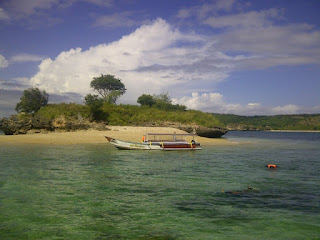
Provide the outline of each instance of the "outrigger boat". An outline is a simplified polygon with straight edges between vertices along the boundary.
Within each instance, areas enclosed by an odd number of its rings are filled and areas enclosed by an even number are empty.
[[[120,140],[105,136],[109,142],[119,149],[136,150],[202,150],[200,143],[195,143],[195,138],[196,134],[190,133],[182,134],[172,133],[174,134],[164,133],[146,133],[143,137],[141,143],[137,143],[125,141]],[[187,141],[187,138],[191,138],[192,136],[192,141]]]

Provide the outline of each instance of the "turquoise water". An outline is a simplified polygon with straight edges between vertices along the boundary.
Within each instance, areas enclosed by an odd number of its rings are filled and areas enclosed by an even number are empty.
[[[204,146],[202,151],[187,152],[137,151],[118,150],[107,144],[75,145],[33,145],[5,144],[0,147],[0,239],[319,239],[320,231],[320,133],[275,133],[253,132],[230,132],[224,137],[237,143],[230,146]],[[249,186],[253,186],[256,190],[234,194],[227,192],[245,190]],[[264,166],[268,164],[276,164],[280,166],[277,170],[269,170]]]

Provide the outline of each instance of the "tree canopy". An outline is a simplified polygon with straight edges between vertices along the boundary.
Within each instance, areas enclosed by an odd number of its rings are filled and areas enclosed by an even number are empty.
[[[114,104],[118,98],[126,92],[125,86],[121,81],[121,80],[112,75],[106,74],[108,75],[104,75],[102,73],[100,77],[94,77],[90,84],[90,87],[95,91],[99,93],[104,100],[106,102]]]
[[[90,112],[93,118],[99,120],[103,115],[101,108],[103,106],[104,100],[97,95],[93,95],[89,94],[85,97],[85,104],[90,107]]]
[[[156,101],[153,96],[152,96],[148,94],[144,94],[142,95],[137,99],[137,103],[141,104],[143,106],[149,106],[149,107],[153,106],[156,102]]]
[[[25,89],[19,103],[17,103],[15,110],[18,112],[34,113],[36,112],[42,107],[48,104],[48,100],[49,96],[45,91],[41,91],[37,88],[30,88],[26,90]]]
[[[138,96],[137,102],[143,106],[155,107],[159,109],[170,111],[184,111],[186,110],[186,106],[177,104],[173,105],[172,102],[172,101],[168,93],[160,93],[162,94],[150,96],[152,95],[150,95],[144,94],[139,97]]]

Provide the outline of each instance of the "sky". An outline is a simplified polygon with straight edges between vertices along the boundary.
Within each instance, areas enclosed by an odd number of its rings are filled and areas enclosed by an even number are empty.
[[[94,77],[98,77],[102,74],[110,74],[120,79],[125,84],[127,91],[116,104],[137,104],[137,98],[143,94],[154,94],[169,93],[174,104],[183,104],[189,109],[196,109],[206,112],[245,115],[266,115],[320,113],[320,0],[164,0],[160,1],[140,0],[0,0],[0,117],[8,116],[15,113],[15,107],[25,89],[36,87],[49,93],[49,103],[71,102],[84,103],[84,96],[93,93],[90,84]]]

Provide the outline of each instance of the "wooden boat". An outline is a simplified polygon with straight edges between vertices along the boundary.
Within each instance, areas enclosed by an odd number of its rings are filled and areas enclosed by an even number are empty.
[[[195,143],[195,134],[191,133],[184,134],[180,134],[172,133],[174,134],[160,133],[146,133],[143,137],[141,143],[137,143],[115,139],[110,137],[106,137],[110,143],[119,149],[138,150],[202,150],[200,143]],[[193,139],[187,142],[187,138],[191,138]]]

